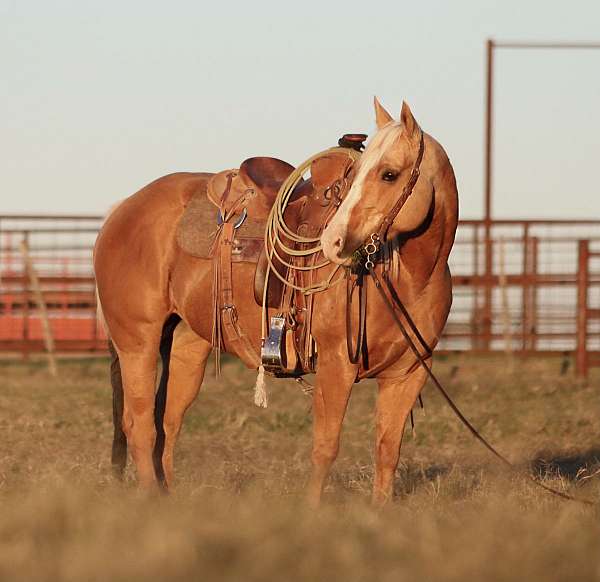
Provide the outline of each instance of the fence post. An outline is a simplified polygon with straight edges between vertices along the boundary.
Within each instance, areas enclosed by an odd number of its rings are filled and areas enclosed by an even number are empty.
[[[483,322],[482,347],[487,351],[491,350],[492,341],[493,319],[493,272],[494,268],[493,251],[493,241],[491,237],[491,224],[488,223],[486,227],[485,250],[484,302],[483,309]]]
[[[481,321],[480,298],[481,287],[478,281],[479,273],[479,225],[474,223],[472,230],[473,260],[473,276],[474,280],[473,289],[473,306],[470,320],[471,332],[471,349],[479,349],[481,346],[480,332],[481,334]]]
[[[45,345],[47,353],[49,368],[51,375],[55,377],[58,375],[55,353],[54,342],[52,331],[45,301],[42,292],[38,277],[30,255],[28,242],[25,237],[21,243],[21,251],[25,269],[33,291],[33,296],[39,310]]]
[[[522,327],[521,332],[522,337],[521,344],[521,351],[526,352],[528,348],[529,344],[530,314],[530,251],[530,244],[528,223],[526,223],[521,241],[522,245],[522,276],[521,323]]]
[[[23,256],[21,256],[22,264],[21,275],[22,273],[22,336],[22,357],[26,362],[29,358],[30,345],[29,343],[30,335],[30,305],[29,280],[27,274],[27,267]],[[29,232],[26,230],[23,234],[23,244],[28,246],[29,242]]]
[[[589,282],[589,240],[579,240],[578,245],[577,297],[577,301],[576,362],[576,375],[581,378],[587,378],[588,370],[587,335],[588,305],[587,299]]]
[[[530,343],[529,348],[533,351],[537,351],[537,325],[538,303],[538,287],[537,283],[538,273],[538,237],[531,237],[530,240],[531,253],[530,258],[530,264],[532,281],[530,289],[530,325],[529,329],[530,335]]]
[[[508,283],[506,272],[505,255],[505,242],[504,237],[500,237],[498,244],[499,255],[498,260],[499,285],[503,332],[505,347],[505,352],[508,356],[512,355],[513,348],[512,343],[512,324],[510,310]]]

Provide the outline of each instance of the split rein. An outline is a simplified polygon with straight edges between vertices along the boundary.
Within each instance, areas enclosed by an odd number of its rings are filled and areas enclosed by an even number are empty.
[[[454,402],[426,361],[431,357],[432,351],[423,338],[398,295],[386,272],[382,277],[375,271],[374,255],[378,252],[380,244],[378,236],[374,234],[364,248],[366,256],[364,268],[371,277],[386,308],[418,362],[454,413],[462,423],[481,444],[514,473],[522,475],[524,473],[486,440],[465,416]],[[598,503],[587,499],[575,497],[546,485],[530,475],[524,475],[530,482],[546,491],[563,499],[576,502],[590,506],[594,506]],[[425,352],[424,356],[414,341],[400,315],[403,317],[411,331]],[[349,356],[356,356],[356,364],[362,351],[362,346],[357,346],[356,351],[351,353],[349,346]],[[359,331],[359,340],[362,344],[364,332]],[[362,288],[366,290],[366,285],[362,281]]]
[[[366,285],[364,279],[364,272],[370,275],[386,308],[421,367],[460,421],[480,443],[515,474],[522,474],[521,470],[517,467],[484,438],[457,406],[427,363],[432,355],[432,351],[422,336],[396,291],[385,269],[381,277],[375,269],[376,257],[391,225],[410,196],[418,179],[424,152],[424,136],[421,130],[419,149],[410,177],[399,198],[385,218],[377,233],[371,234],[370,239],[355,255],[355,264],[358,263],[359,309],[359,326],[356,347],[352,350],[351,341],[351,326],[350,321],[352,288],[348,276],[346,324],[348,355],[351,362],[356,365],[365,353],[366,301]],[[575,497],[546,485],[530,475],[524,475],[529,481],[547,492],[566,500],[594,507],[596,502],[586,499]],[[408,331],[407,326],[421,346],[420,350]],[[407,324],[402,321],[400,314]]]
[[[411,174],[398,199],[384,219],[377,233],[373,233],[367,243],[354,254],[355,271],[358,275],[357,284],[359,288],[359,329],[355,348],[351,344],[351,318],[352,282],[348,272],[347,281],[346,330],[348,355],[351,362],[356,365],[362,356],[366,358],[365,330],[366,326],[366,274],[370,275],[385,306],[417,361],[460,421],[482,445],[515,474],[523,473],[483,437],[459,409],[427,363],[433,353],[422,336],[396,291],[386,270],[381,277],[375,269],[375,261],[390,227],[412,193],[420,174],[420,168],[424,153],[424,135],[421,130],[419,149]],[[312,157],[294,171],[284,183],[269,216],[265,238],[265,246],[269,267],[263,295],[263,338],[266,332],[266,304],[268,277],[271,272],[285,284],[304,294],[316,293],[332,286],[334,277],[340,267],[334,269],[326,279],[308,287],[303,287],[293,284],[279,273],[274,263],[275,258],[290,270],[316,270],[330,262],[318,264],[315,260],[311,266],[302,266],[288,262],[281,254],[293,257],[314,258],[322,251],[319,238],[309,238],[300,236],[287,227],[283,215],[292,193],[313,161],[322,156],[341,149],[333,148]],[[545,491],[563,499],[594,507],[597,503],[590,500],[575,497],[546,485],[530,475],[523,475],[531,482]],[[344,148],[354,162],[361,154]],[[420,344],[423,354],[409,333],[407,326]],[[304,391],[308,393],[311,389],[304,387]]]

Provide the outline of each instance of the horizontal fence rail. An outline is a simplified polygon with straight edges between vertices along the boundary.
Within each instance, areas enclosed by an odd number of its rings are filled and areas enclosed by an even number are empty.
[[[553,352],[576,355],[578,370],[583,376],[600,358],[600,220],[563,221],[559,220],[496,220],[490,223],[479,220],[462,220],[459,225],[450,263],[454,288],[454,300],[451,314],[439,347],[447,351],[506,352],[523,354]],[[44,350],[43,326],[22,256],[22,241],[26,242],[40,284],[57,352],[105,353],[107,336],[98,320],[92,262],[93,245],[102,220],[100,216],[14,216],[0,216],[0,351],[27,353]]]
[[[0,216],[0,351],[27,353],[44,351],[43,324],[39,307],[35,302],[31,281],[24,266],[22,243],[25,242],[34,268],[37,274],[47,312],[56,351],[63,352],[105,353],[107,346],[103,327],[98,320],[96,309],[95,283],[92,266],[92,255],[93,245],[103,219],[99,216],[23,216]]]

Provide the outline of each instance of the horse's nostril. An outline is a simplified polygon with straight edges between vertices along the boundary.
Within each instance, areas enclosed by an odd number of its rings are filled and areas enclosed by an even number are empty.
[[[340,255],[344,245],[344,240],[340,237],[338,237],[334,240],[333,245],[335,251],[338,256]]]

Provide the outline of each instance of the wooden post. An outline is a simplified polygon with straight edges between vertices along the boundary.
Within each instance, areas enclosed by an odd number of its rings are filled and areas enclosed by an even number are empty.
[[[538,274],[538,255],[539,241],[538,237],[530,237],[530,262],[532,282],[530,288],[530,325],[529,329],[530,339],[530,349],[534,352],[537,348],[537,332],[538,296],[537,292],[538,290],[537,280]]]
[[[523,269],[522,278],[523,282],[522,293],[522,305],[523,309],[522,318],[522,348],[524,352],[535,350],[536,345],[537,305],[537,257],[538,241],[537,237],[529,237],[529,230],[526,228],[523,241],[524,248],[523,253]]]
[[[33,296],[40,312],[45,345],[48,357],[49,370],[52,376],[57,376],[57,368],[54,345],[54,341],[48,316],[46,304],[43,297],[39,280],[29,253],[29,247],[27,238],[23,238],[20,246],[24,264],[33,292]]]
[[[587,378],[588,374],[587,331],[588,309],[587,297],[589,282],[589,240],[580,240],[578,246],[577,298],[577,314],[576,369],[576,375],[581,378]]]

